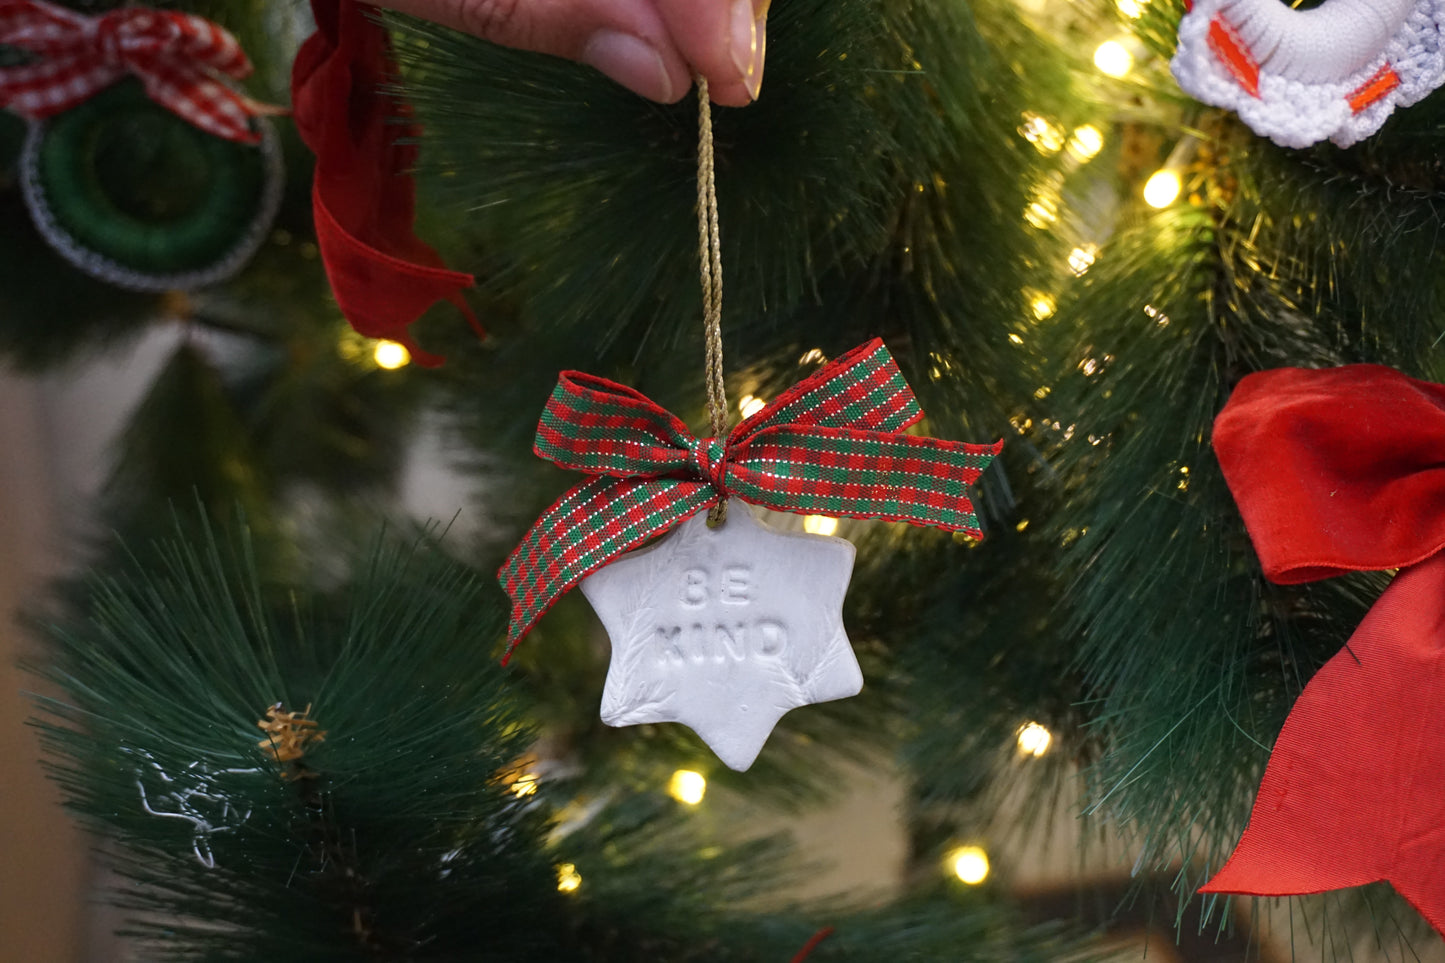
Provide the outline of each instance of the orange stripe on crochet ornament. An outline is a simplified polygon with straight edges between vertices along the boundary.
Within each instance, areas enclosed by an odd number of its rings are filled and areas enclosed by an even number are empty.
[[[1218,15],[1211,20],[1207,38],[1209,48],[1220,62],[1246,91],[1255,97],[1259,97],[1259,83],[1260,67],[1234,28],[1222,16]]]
[[[1391,65],[1386,63],[1373,76],[1349,95],[1348,102],[1353,112],[1357,114],[1384,97],[1400,85],[1400,78]]]

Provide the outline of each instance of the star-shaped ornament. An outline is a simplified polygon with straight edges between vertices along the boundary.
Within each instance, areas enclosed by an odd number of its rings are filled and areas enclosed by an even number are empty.
[[[778,720],[791,708],[854,696],[862,689],[862,674],[842,623],[842,607],[856,554],[853,544],[841,538],[774,531],[759,521],[747,504],[733,499],[725,523],[709,529],[706,510],[696,513],[652,545],[625,555],[586,578],[580,587],[600,618],[612,643],[612,657],[602,699],[601,720],[612,726],[678,721],[694,730],[727,766],[743,772],[752,764]]]

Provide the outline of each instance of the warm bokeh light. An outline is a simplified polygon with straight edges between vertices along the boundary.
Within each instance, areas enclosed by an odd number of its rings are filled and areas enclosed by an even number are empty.
[[[707,785],[705,777],[696,771],[682,769],[673,773],[669,785],[669,794],[675,799],[687,805],[698,805],[705,796]]]
[[[1040,230],[1045,230],[1052,226],[1058,219],[1057,204],[1050,199],[1041,198],[1031,202],[1025,209],[1023,217],[1026,223],[1030,226]]]
[[[799,365],[817,364],[826,362],[827,359],[821,349],[817,348],[813,348],[802,355],[799,360]]]
[[[1110,77],[1121,78],[1128,74],[1132,68],[1134,61],[1133,55],[1124,45],[1116,41],[1110,40],[1103,43],[1096,49],[1093,60],[1097,69]]]
[[[1017,735],[1017,745],[1021,754],[1037,757],[1044,755],[1048,750],[1053,738],[1048,729],[1038,722],[1030,722],[1020,728]]]
[[[1023,123],[1017,131],[1042,154],[1047,156],[1058,152],[1065,144],[1065,135],[1064,130],[1048,119],[1036,113],[1031,111],[1023,113]]]
[[[1045,320],[1055,313],[1057,306],[1056,300],[1053,296],[1043,292],[1039,292],[1033,295],[1030,300],[1030,308],[1035,319],[1041,321]]]
[[[988,877],[990,870],[989,860],[986,851],[978,846],[966,846],[954,850],[948,855],[947,863],[954,875],[963,882],[970,885],[978,885]]]
[[[574,864],[565,863],[558,866],[557,872],[558,878],[557,888],[561,892],[568,893],[576,891],[582,883],[582,879]]]
[[[536,794],[538,787],[538,776],[533,773],[523,773],[515,779],[509,788],[512,794],[519,798]]]
[[[1090,160],[1098,154],[1103,146],[1103,134],[1095,127],[1091,125],[1082,125],[1074,130],[1067,144],[1067,153],[1081,163]]]
[[[1076,276],[1081,276],[1086,273],[1095,262],[1098,251],[1097,245],[1089,244],[1073,248],[1068,257],[1068,265],[1072,273]]]
[[[1166,168],[1155,172],[1147,181],[1143,190],[1144,200],[1151,206],[1157,209],[1166,208],[1176,200],[1182,189],[1181,179],[1176,171]]]
[[[406,366],[411,360],[410,352],[405,346],[393,341],[385,340],[378,340],[374,348],[373,355],[375,363],[380,367],[387,370],[395,370]]]
[[[819,515],[806,515],[803,521],[804,530],[811,534],[828,536],[834,534],[838,527],[838,519],[829,516]]]
[[[763,409],[767,405],[764,400],[750,394],[742,397],[739,401],[739,409],[741,414],[744,419],[750,417]]]
[[[1116,6],[1120,13],[1126,17],[1131,18],[1138,18],[1144,11],[1145,2],[1142,0],[1116,0]]]

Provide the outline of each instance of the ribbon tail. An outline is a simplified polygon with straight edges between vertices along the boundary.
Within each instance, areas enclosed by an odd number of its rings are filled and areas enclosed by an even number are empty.
[[[61,56],[8,68],[0,68],[0,106],[28,120],[44,120],[69,110],[122,78],[125,73],[122,68],[85,63],[75,56]]]
[[[52,33],[55,27],[70,31],[82,30],[91,17],[54,4],[37,2],[33,0],[0,0],[0,43],[17,45],[27,49],[42,36]],[[42,42],[54,43],[53,39],[48,38]]]
[[[415,127],[405,123],[406,110],[380,91],[393,72],[386,31],[366,16],[358,0],[312,0],[318,30],[299,50],[292,77],[294,118],[302,138],[318,156],[312,193],[319,248],[338,303],[353,328],[366,336],[387,338],[407,345],[419,364],[436,365],[443,359],[419,350],[408,333],[411,325],[439,299],[456,304],[479,335],[485,334],[459,293],[475,283],[471,275],[447,269],[439,254],[414,233],[415,190],[409,172],[415,160],[415,148],[398,141],[415,135]]]
[[[202,72],[171,57],[164,62],[158,61],[138,73],[149,98],[197,128],[223,139],[244,144],[259,144],[263,136],[252,124],[251,100]]]
[[[473,285],[471,275],[411,262],[384,253],[344,228],[330,210],[319,180],[313,189],[313,212],[318,245],[335,298],[343,314],[357,332],[368,337],[389,339],[405,345],[416,362],[425,367],[439,366],[443,359],[420,348],[409,333],[409,326],[437,301],[445,299],[459,308],[480,337],[485,333],[459,292]]]
[[[1226,865],[1200,892],[1271,896],[1313,893],[1387,880],[1418,909],[1431,925],[1445,934],[1445,735],[1438,723],[1445,711],[1445,635],[1445,554],[1400,572],[1360,625],[1347,645],[1310,680],[1288,717],[1268,763],[1247,829]]]
[[[719,499],[713,487],[701,481],[672,478],[624,478],[592,476],[566,493],[540,517],[499,571],[499,579],[513,603],[508,633],[509,646],[501,664],[506,665],[520,640],[561,596],[590,574],[623,553],[641,545]]]

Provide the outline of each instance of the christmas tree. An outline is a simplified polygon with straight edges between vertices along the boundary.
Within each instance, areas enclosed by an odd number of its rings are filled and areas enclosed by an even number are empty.
[[[970,488],[977,534],[791,507],[769,525],[845,536],[857,549],[842,618],[865,681],[861,696],[788,711],[748,771],[729,772],[692,730],[672,722],[611,729],[598,719],[610,660],[606,635],[578,591],[564,595],[502,665],[509,604],[494,575],[540,514],[582,477],[534,457],[532,437],[560,371],[583,371],[634,389],[707,436],[709,388],[698,259],[698,101],[647,102],[580,64],[504,48],[418,19],[381,13],[394,69],[365,93],[401,105],[418,234],[476,285],[379,341],[328,276],[311,190],[317,169],[307,120],[250,116],[254,139],[199,136],[129,79],[42,123],[0,113],[0,351],[15,370],[47,371],[164,329],[181,332],[126,426],[95,514],[108,534],[84,544],[82,569],[26,614],[47,689],[34,710],[50,771],[79,822],[103,839],[122,927],[138,959],[1065,960],[1107,956],[1083,900],[1021,908],[990,846],[1076,815],[1130,882],[1106,897],[1105,919],[1134,914],[1238,956],[1269,907],[1198,892],[1238,845],[1287,715],[1391,581],[1383,570],[1294,585],[1269,580],[1212,445],[1214,418],[1252,372],[1371,363],[1439,381],[1440,96],[1379,103],[1417,82],[1402,64],[1352,92],[1349,145],[1292,144],[1243,106],[1202,104],[1171,75],[1185,0],[775,0],[768,16],[767,78],[756,104],[711,111],[724,298],[719,340],[732,425],[881,337],[927,416],[910,437],[1005,445]],[[803,901],[805,870],[786,840],[704,815],[714,792],[743,813],[810,811],[857,761],[899,768],[907,869],[887,901]],[[1275,907],[1299,958],[1435,953],[1428,897],[1384,873]],[[314,24],[294,3],[182,0],[157,6],[210,19],[232,33],[257,67],[245,88],[258,102],[287,103],[291,68]],[[406,517],[397,493],[417,436],[437,438],[462,493],[431,522]],[[1199,3],[1204,53],[1263,103],[1276,80],[1228,19]],[[19,43],[0,47],[0,71],[35,63]],[[73,1],[67,9],[98,17],[118,4]],[[1414,25],[1435,14],[1423,2],[1397,19]],[[1399,796],[1405,783],[1341,789]]]

